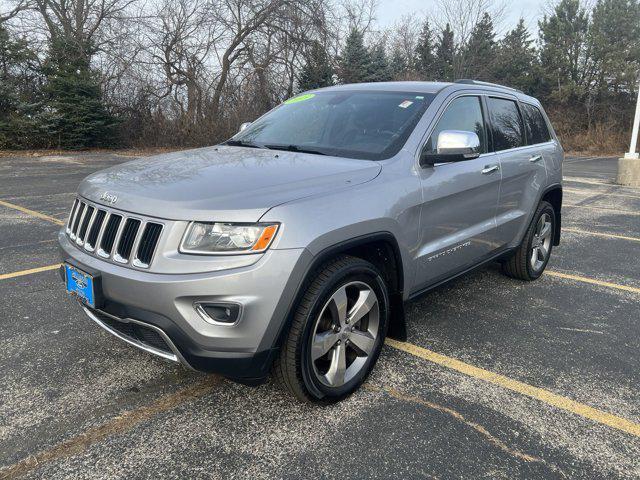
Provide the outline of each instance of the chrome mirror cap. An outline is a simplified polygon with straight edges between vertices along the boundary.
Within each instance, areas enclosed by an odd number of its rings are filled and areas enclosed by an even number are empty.
[[[445,130],[439,133],[437,144],[437,154],[445,156],[461,156],[467,159],[477,158],[480,154],[480,140],[477,134],[473,132],[454,130]]]

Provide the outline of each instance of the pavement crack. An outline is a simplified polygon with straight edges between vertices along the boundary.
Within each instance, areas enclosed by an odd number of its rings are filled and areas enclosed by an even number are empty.
[[[212,387],[220,381],[220,377],[210,375],[203,380],[170,394],[161,397],[152,403],[136,409],[124,412],[101,425],[89,429],[72,438],[57,444],[50,448],[25,458],[14,464],[0,469],[0,479],[11,479],[23,476],[45,464],[67,457],[81,454],[95,444],[102,441],[111,436],[128,432],[139,424],[161,413],[168,411],[185,402],[199,398],[210,392]]]
[[[459,412],[451,408],[429,401],[417,396],[406,394],[395,389],[387,387],[381,387],[366,385],[365,388],[374,391],[381,391],[392,397],[402,401],[417,404],[437,411],[450,416],[471,428],[481,435],[488,442],[514,458],[529,463],[538,463],[543,465],[566,478],[566,476],[557,466],[549,464],[542,458],[525,453],[510,447],[505,443],[493,435],[483,426],[468,419]]]

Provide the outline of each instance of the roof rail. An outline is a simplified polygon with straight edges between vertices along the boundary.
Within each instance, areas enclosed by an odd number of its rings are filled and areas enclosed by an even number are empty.
[[[470,79],[458,79],[453,83],[464,84],[477,85],[481,86],[494,87],[515,91],[520,93],[524,93],[523,91],[515,88],[501,85],[494,83]]]

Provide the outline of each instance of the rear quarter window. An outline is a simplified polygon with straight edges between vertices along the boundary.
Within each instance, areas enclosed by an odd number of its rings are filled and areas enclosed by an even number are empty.
[[[547,142],[551,140],[551,135],[544,117],[541,111],[535,106],[527,104],[522,104],[522,108],[527,134],[528,145],[532,145]]]

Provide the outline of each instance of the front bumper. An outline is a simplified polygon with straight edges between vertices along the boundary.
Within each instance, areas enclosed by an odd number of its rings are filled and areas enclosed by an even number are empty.
[[[306,249],[270,250],[252,265],[207,273],[171,274],[140,271],[103,261],[80,250],[71,242],[63,230],[58,234],[62,261],[71,263],[91,274],[99,276],[103,299],[98,311],[84,310],[94,321],[115,335],[133,345],[156,354],[160,353],[145,347],[138,334],[124,338],[120,329],[104,326],[110,321],[138,324],[157,331],[161,337],[166,336],[169,355],[159,355],[183,363],[196,370],[219,373],[228,377],[247,381],[266,377],[277,350],[277,343],[283,330],[288,313],[311,256]],[[242,316],[234,326],[216,325],[205,322],[193,306],[197,302],[215,302],[238,303],[242,305]],[[108,315],[102,322],[99,315]]]

